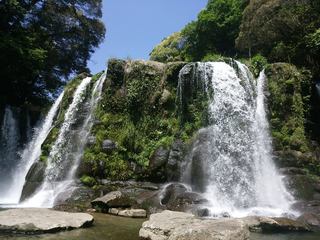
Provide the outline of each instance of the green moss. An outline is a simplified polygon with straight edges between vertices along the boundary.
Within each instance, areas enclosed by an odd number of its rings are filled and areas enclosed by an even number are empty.
[[[108,65],[108,72],[105,86],[103,91],[102,100],[98,107],[96,114],[98,122],[92,129],[92,133],[96,138],[96,143],[85,149],[84,161],[91,166],[91,172],[90,176],[101,178],[107,178],[111,180],[145,179],[149,160],[156,150],[161,146],[168,149],[176,138],[190,139],[194,132],[199,129],[203,122],[202,117],[202,109],[205,105],[201,99],[190,102],[188,120],[188,124],[184,125],[180,123],[179,114],[176,107],[176,96],[179,71],[186,64],[182,62],[171,63],[165,64],[153,62],[135,61],[127,61],[112,59]],[[109,153],[103,152],[102,147],[102,142],[106,139],[110,139],[116,143],[117,147],[113,152]]]
[[[85,175],[81,177],[80,180],[84,185],[91,187],[95,186],[97,184],[96,180],[92,177]]]
[[[223,56],[219,54],[212,54],[210,53],[208,54],[202,58],[202,61],[205,62],[221,62],[225,61],[226,57]]]
[[[292,65],[283,63],[276,64],[267,65],[266,72],[268,79],[268,85],[270,94],[269,103],[271,118],[272,133],[275,140],[277,150],[278,149],[294,149],[302,152],[306,152],[310,150],[309,142],[305,131],[306,115],[308,111],[308,102],[310,90],[306,90],[304,86],[306,81],[310,81],[310,75],[304,71],[300,71]]]

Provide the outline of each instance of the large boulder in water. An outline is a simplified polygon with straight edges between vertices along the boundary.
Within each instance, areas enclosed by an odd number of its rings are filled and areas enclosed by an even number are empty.
[[[319,230],[320,228],[320,215],[313,213],[307,212],[309,213],[305,213],[300,216],[297,220],[299,220],[301,222]]]
[[[161,203],[163,205],[169,210],[186,212],[187,211],[195,213],[198,215],[206,215],[203,211],[199,211],[201,210],[201,205],[204,204],[208,202],[208,200],[204,198],[201,194],[194,192],[189,191],[188,187],[186,185],[179,183],[171,183],[164,188],[160,197]]]
[[[69,230],[91,226],[94,220],[92,216],[88,214],[84,213],[72,213],[62,212],[46,209],[34,209],[13,209],[4,211],[0,211],[0,233],[13,234],[37,234],[58,232],[60,231]]]
[[[197,218],[193,215],[188,213],[176,212],[166,210],[161,213],[153,214],[150,217],[149,221],[144,222],[139,232],[140,239],[157,240],[171,240],[192,239],[221,240],[249,240],[249,232],[247,226],[242,220],[236,219],[203,220]]]

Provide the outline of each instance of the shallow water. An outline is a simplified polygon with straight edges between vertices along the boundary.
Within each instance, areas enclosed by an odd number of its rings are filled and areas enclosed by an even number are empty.
[[[251,234],[250,239],[251,240],[320,240],[320,233],[298,233],[294,234]]]
[[[126,218],[103,214],[95,213],[91,215],[93,215],[95,219],[94,225],[92,227],[83,229],[69,231],[52,234],[47,234],[31,236],[14,236],[0,235],[0,240],[105,240],[139,240],[138,232],[142,224],[147,219],[138,219]],[[309,233],[303,234],[251,234],[250,240],[320,240],[320,233]]]
[[[48,234],[33,236],[0,236],[1,240],[7,239],[8,240],[34,240],[38,239],[45,240],[105,240],[103,239],[112,240],[139,240],[138,233],[140,228],[142,224],[147,219],[136,219],[119,217],[103,214],[94,213],[96,214],[92,214],[95,220],[93,227],[83,229],[68,231],[55,234]]]

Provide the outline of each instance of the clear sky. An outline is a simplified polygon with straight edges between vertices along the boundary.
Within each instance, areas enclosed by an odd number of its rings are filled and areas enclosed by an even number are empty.
[[[105,40],[95,52],[88,64],[92,73],[96,73],[104,69],[106,65],[107,59],[114,57],[120,58],[145,59],[149,59],[149,54],[155,45],[156,45],[165,37],[174,32],[181,30],[188,22],[196,19],[198,13],[206,6],[207,0],[103,0],[103,20],[107,29]]]

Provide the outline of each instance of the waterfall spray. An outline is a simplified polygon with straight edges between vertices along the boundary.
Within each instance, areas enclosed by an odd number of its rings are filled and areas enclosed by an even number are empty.
[[[257,82],[246,66],[238,62],[234,62],[232,66],[223,62],[197,63],[195,76],[201,76],[209,101],[208,112],[209,126],[199,131],[197,140],[194,144],[188,159],[183,181],[189,183],[195,191],[201,191],[210,202],[207,207],[214,216],[227,212],[233,217],[240,217],[252,214],[276,216],[289,212],[293,197],[287,192],[282,178],[279,174],[273,162],[271,137],[269,135],[269,127],[266,115],[265,105],[264,88],[266,77],[262,71]]]
[[[85,94],[91,81],[91,78],[84,78],[77,88],[73,96],[73,100],[66,112],[65,115],[64,121],[60,129],[58,137],[53,145],[48,158],[48,166],[46,170],[44,182],[37,192],[29,199],[22,204],[23,206],[34,207],[51,207],[58,201],[68,197],[67,192],[71,193],[74,189],[74,182],[75,174],[80,162],[84,147],[93,124],[95,108],[100,99],[102,89],[106,76],[106,71],[94,84],[89,100],[87,100]]]

